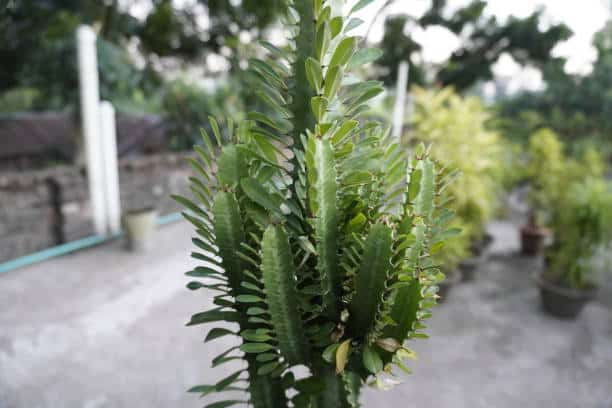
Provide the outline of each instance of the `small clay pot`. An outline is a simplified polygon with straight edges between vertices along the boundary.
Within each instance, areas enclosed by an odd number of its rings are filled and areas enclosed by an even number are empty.
[[[531,225],[525,225],[520,228],[521,250],[521,254],[528,256],[540,256],[544,251],[548,234],[548,231],[544,228]]]
[[[596,294],[596,288],[580,289],[570,288],[553,283],[545,279],[541,274],[535,277],[537,285],[539,286],[541,299],[543,309],[549,314],[556,317],[567,319],[575,319],[580,313],[586,303],[594,298]]]
[[[438,303],[443,303],[448,296],[452,287],[459,283],[461,277],[461,273],[457,270],[452,270],[445,273],[446,277],[443,281],[438,284],[438,289],[439,287],[438,294],[439,296]]]

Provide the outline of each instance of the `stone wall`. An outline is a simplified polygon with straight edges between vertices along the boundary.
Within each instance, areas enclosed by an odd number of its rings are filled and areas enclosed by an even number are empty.
[[[93,234],[93,227],[85,169],[73,166],[59,166],[50,169],[18,172],[0,172],[0,262],[2,262],[56,245]],[[123,212],[155,205],[161,215],[175,212],[181,208],[168,196],[173,193],[186,194],[188,190],[187,179],[192,172],[186,161],[187,154],[160,154],[120,159],[119,164],[120,192],[121,204]]]

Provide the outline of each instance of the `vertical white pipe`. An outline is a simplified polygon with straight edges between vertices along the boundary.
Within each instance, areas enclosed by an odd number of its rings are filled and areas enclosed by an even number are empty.
[[[113,105],[107,101],[102,101],[100,104],[101,151],[103,159],[103,169],[105,193],[105,204],[109,233],[113,235],[119,234],[121,227],[121,217],[120,196],[118,168],[115,111]]]
[[[98,76],[96,46],[96,35],[89,26],[79,26],[76,33],[77,41],[77,52],[79,72],[80,101],[82,125],[82,129],[84,136],[88,182],[95,233],[99,235],[105,235],[107,222],[105,212],[102,161],[100,149],[99,81]]]
[[[404,118],[404,113],[407,89],[409,64],[405,61],[401,61],[398,67],[398,73],[395,105],[393,112],[393,119],[392,136],[397,139],[401,137]]]

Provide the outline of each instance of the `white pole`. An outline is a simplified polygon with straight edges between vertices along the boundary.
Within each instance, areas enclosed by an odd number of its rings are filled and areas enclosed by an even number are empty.
[[[408,78],[409,65],[405,60],[399,63],[396,95],[396,99],[393,114],[393,119],[392,136],[397,139],[401,137],[404,118],[404,113],[406,97],[406,90]]]
[[[117,157],[117,149],[115,111],[113,105],[107,101],[102,101],[100,105],[101,151],[103,159],[103,175],[105,191],[105,206],[109,231],[112,236],[120,233],[121,225],[121,217],[120,196],[119,181]]]
[[[77,51],[79,71],[80,100],[81,114],[87,164],[87,173],[95,233],[99,235],[105,235],[107,222],[105,212],[104,193],[100,137],[99,90],[96,48],[96,35],[89,26],[79,26],[76,33],[77,41]]]

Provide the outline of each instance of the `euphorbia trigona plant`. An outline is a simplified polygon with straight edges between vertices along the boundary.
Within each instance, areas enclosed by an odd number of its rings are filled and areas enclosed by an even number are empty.
[[[223,126],[211,118],[213,141],[205,133],[203,145],[195,148],[200,160],[190,161],[198,176],[190,179],[194,198],[175,197],[189,210],[183,214],[196,228],[194,257],[204,263],[186,274],[204,280],[188,283],[189,288],[215,291],[215,308],[193,315],[188,325],[216,322],[233,322],[235,330],[220,327],[209,330],[206,341],[227,335],[238,336],[241,344],[214,358],[213,366],[243,358],[246,367],[214,384],[195,386],[191,391],[206,395],[238,390],[246,380],[246,397],[215,402],[209,407],[225,407],[248,401],[253,407],[357,407],[361,385],[368,380],[378,385],[397,368],[408,370],[402,361],[414,355],[404,344],[407,339],[422,337],[423,321],[436,301],[436,283],[444,278],[430,256],[443,249],[443,239],[453,232],[445,227],[453,214],[440,203],[439,192],[446,182],[426,148],[420,147],[409,156],[379,123],[359,120],[369,100],[383,90],[378,81],[358,81],[347,72],[378,57],[379,50],[357,48],[359,40],[350,33],[361,20],[334,15],[330,3],[322,0],[294,0],[287,18],[293,41],[285,50],[263,42],[269,53],[267,60],[250,60],[250,76],[258,81],[255,89],[272,114],[253,112],[237,126],[229,121]],[[307,367],[307,376],[297,380],[292,368],[299,365]],[[352,6],[351,14],[370,3],[363,0]],[[223,139],[230,140],[217,155],[213,142],[220,146]]]

